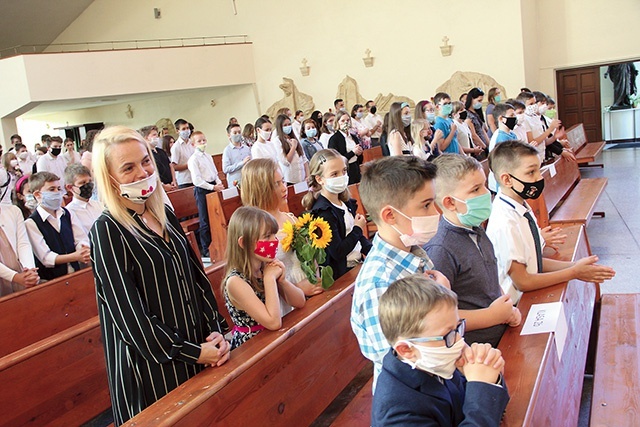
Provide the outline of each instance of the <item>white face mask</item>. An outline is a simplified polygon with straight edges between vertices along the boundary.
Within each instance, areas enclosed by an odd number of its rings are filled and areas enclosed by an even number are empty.
[[[26,152],[23,152],[19,154],[18,153],[18,158],[21,160],[25,161],[26,160],[28,156],[28,152],[24,151]]]
[[[333,194],[339,194],[346,190],[348,186],[349,177],[346,173],[345,175],[337,177],[330,178],[326,178],[323,187],[325,189],[329,192]]]
[[[417,246],[422,246],[429,242],[435,235],[437,231],[440,218],[439,214],[427,216],[409,217],[395,208],[392,208],[397,212],[406,218],[411,220],[411,224],[413,232],[411,235],[402,233],[394,226],[392,226],[396,232],[400,233],[400,238],[402,242],[406,247]]]
[[[525,114],[523,113],[519,114],[516,115],[516,116],[518,120],[517,121],[518,125],[522,125],[524,122],[525,118]]]
[[[428,347],[420,345],[416,345],[407,341],[399,341],[399,343],[404,343],[410,347],[417,349],[420,354],[420,358],[414,362],[405,359],[401,360],[415,369],[419,369],[426,372],[439,376],[444,379],[451,379],[456,369],[455,363],[460,357],[466,343],[462,337],[450,349],[445,346],[437,347]]]
[[[157,176],[155,172],[153,174],[139,181],[126,184],[119,184],[121,196],[128,199],[134,203],[139,204],[143,204],[153,193],[156,189],[157,183]]]
[[[151,138],[150,143],[153,147],[161,148],[161,139],[158,137],[153,137],[155,138]]]
[[[543,105],[538,106],[538,112],[541,116],[542,115],[548,110],[548,106],[545,104]]]
[[[33,194],[26,194],[25,197],[25,201],[24,203],[26,207],[30,210],[35,210],[38,205],[38,203]]]
[[[533,104],[531,105],[527,105],[526,108],[526,114],[530,115],[531,116],[536,115],[538,112],[538,108],[537,104]]]
[[[191,131],[188,129],[180,131],[179,130],[179,135],[182,140],[187,141],[189,138],[191,134]]]
[[[18,166],[18,160],[14,159],[12,160],[10,160],[10,166],[14,168]]]
[[[259,129],[259,133],[262,139],[266,140],[264,141],[269,141],[272,132],[270,131],[265,131],[261,129]]]

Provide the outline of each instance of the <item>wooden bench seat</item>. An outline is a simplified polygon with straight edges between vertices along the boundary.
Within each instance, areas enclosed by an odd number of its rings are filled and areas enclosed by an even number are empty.
[[[308,186],[304,183],[299,183],[301,184],[288,186],[287,203],[288,211],[292,213],[297,217],[301,215],[306,210],[302,204],[302,200],[308,191]]]
[[[176,216],[179,220],[184,232],[192,231],[196,232],[199,227],[198,210],[195,198],[193,187],[186,187],[188,188],[179,189],[172,191],[166,193],[173,206]]]
[[[91,269],[87,268],[75,273],[58,278],[37,286],[14,293],[0,299],[0,357],[4,356],[63,331],[97,315],[96,297],[93,273]]]
[[[369,427],[371,422],[371,412],[373,395],[372,394],[373,376],[371,378],[331,424],[331,427]]]
[[[582,167],[603,167],[603,164],[591,164],[602,152],[605,145],[605,141],[589,142],[587,139],[583,124],[579,123],[566,131],[567,139],[576,157],[578,164]]]
[[[95,417],[110,408],[110,402],[104,354],[98,317],[96,316],[75,326],[0,358],[0,405],[0,426],[79,425]]]
[[[239,195],[231,197],[225,199],[222,192],[214,192],[207,194],[207,208],[210,222],[211,242],[209,249],[210,258],[212,263],[219,261],[224,259],[225,255],[227,240],[227,230],[229,221],[233,212],[243,204]]]
[[[586,179],[581,179],[558,208],[553,210],[550,220],[551,224],[564,224],[568,223],[573,224],[579,223],[587,226],[594,214],[603,217],[605,216],[604,212],[595,212],[595,207],[597,202],[604,191],[608,181],[607,178],[588,178]]]
[[[363,160],[362,164],[368,163],[369,162],[383,157],[382,151],[382,147],[381,146],[377,146],[369,149],[363,150]]]
[[[640,342],[638,338],[640,331],[640,294],[606,294],[602,296],[599,331],[599,340],[597,348],[592,400],[591,405],[591,425],[596,427],[607,426],[640,426],[640,371],[639,367],[640,353]]]
[[[356,267],[336,282],[331,289],[308,300],[305,307],[294,311],[283,318],[283,327],[277,331],[264,331],[231,353],[231,360],[221,367],[208,369],[188,381],[149,407],[125,424],[132,427],[165,425],[208,426],[266,425],[275,426],[309,425],[366,364],[350,327],[349,318],[354,281],[360,268]]]

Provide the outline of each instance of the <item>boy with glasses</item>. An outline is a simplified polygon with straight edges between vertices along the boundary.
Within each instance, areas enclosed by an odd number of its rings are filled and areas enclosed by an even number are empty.
[[[447,93],[441,92],[435,95],[434,100],[436,111],[436,117],[434,126],[435,132],[433,138],[441,152],[446,153],[464,154],[459,145],[457,138],[457,127],[451,118],[452,108],[450,96]]]

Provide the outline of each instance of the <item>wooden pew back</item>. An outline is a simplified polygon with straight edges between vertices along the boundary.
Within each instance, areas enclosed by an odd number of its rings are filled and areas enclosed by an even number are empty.
[[[382,151],[382,147],[381,146],[377,146],[369,149],[363,150],[363,164],[383,157]]]
[[[257,419],[262,424],[273,426],[308,425],[317,417],[362,368],[366,362],[359,350],[349,324],[349,316],[354,281],[360,268],[356,267],[337,281],[330,290],[309,300],[304,308],[294,311],[283,318],[283,327],[277,331],[264,331],[232,352],[230,361],[218,368],[207,369],[167,395],[124,425],[131,426],[174,425],[195,426],[218,425],[222,426],[255,425]]]
[[[213,263],[224,259],[225,255],[227,240],[227,232],[228,224],[232,214],[238,208],[242,206],[242,201],[239,195],[225,199],[221,192],[214,192],[207,195],[207,206],[210,223],[211,239],[211,244],[209,248],[209,252],[212,264]]]
[[[572,149],[575,153],[579,152],[588,142],[584,129],[584,125],[581,123],[579,123],[566,130],[566,136]]]
[[[199,227],[198,214],[198,210],[193,187],[188,187],[167,192],[167,195],[174,209],[176,216],[180,221],[184,231],[196,231]]]
[[[220,261],[205,269],[205,271],[212,287],[217,304],[219,313],[227,320],[227,323],[231,329],[234,325],[226,307],[221,285],[225,276],[226,268],[226,261]]]
[[[4,356],[63,331],[97,315],[96,295],[92,269],[88,268],[80,271],[7,296],[0,299],[0,357]]]
[[[218,176],[222,182],[225,188],[233,184],[227,182],[226,174],[223,171],[222,158],[222,154],[220,153],[221,154],[216,154],[212,155],[213,161],[218,173]]]
[[[296,185],[288,186],[287,203],[289,212],[293,213],[297,217],[301,215],[306,209],[302,206],[302,200],[308,191],[308,187],[305,181]]]

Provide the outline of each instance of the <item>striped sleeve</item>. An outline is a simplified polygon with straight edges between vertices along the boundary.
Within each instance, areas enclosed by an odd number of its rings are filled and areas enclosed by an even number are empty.
[[[200,345],[186,341],[178,331],[161,322],[155,314],[148,311],[139,292],[133,277],[130,272],[133,254],[129,253],[122,240],[122,233],[109,217],[104,217],[96,222],[91,232],[91,253],[99,303],[103,304],[108,315],[126,343],[135,347],[144,358],[159,363],[164,363],[175,359],[186,363],[195,364],[201,353]]]

